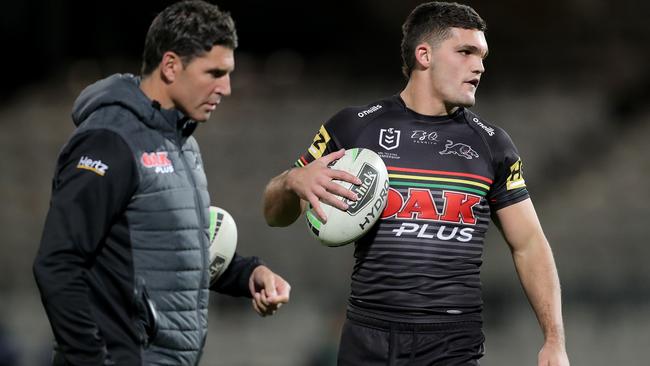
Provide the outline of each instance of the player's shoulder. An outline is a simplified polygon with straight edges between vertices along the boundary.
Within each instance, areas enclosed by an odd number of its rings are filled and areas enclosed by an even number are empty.
[[[481,136],[486,143],[492,146],[497,146],[503,144],[511,144],[511,140],[506,130],[494,123],[489,122],[474,112],[466,108],[465,108],[463,112],[464,119],[468,126],[474,130],[477,134]]]
[[[348,126],[353,125],[353,126],[364,125],[371,121],[381,117],[390,111],[399,107],[395,96],[391,96],[382,99],[373,101],[369,103],[361,105],[351,106],[344,108],[331,117],[327,124],[332,127]]]

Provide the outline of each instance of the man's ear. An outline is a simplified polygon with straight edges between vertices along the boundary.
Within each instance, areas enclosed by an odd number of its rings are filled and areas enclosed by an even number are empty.
[[[161,75],[166,82],[170,83],[174,81],[178,73],[183,67],[181,57],[172,51],[168,51],[163,54],[162,60],[160,66]]]
[[[417,45],[414,51],[415,55],[415,63],[416,68],[427,69],[432,66],[432,47],[426,42],[424,42],[418,45]]]

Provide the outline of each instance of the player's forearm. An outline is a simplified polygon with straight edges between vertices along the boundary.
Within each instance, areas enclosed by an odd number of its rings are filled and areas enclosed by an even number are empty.
[[[290,225],[299,217],[302,211],[300,198],[289,186],[288,180],[290,170],[288,170],[272,179],[265,188],[264,197],[264,205],[263,209],[265,218],[268,225],[281,227]]]
[[[546,342],[554,343],[564,347],[565,339],[561,305],[561,293],[559,279],[550,246],[542,234],[541,237],[533,238],[535,242],[524,249],[513,251],[513,257],[522,285],[539,321]]]

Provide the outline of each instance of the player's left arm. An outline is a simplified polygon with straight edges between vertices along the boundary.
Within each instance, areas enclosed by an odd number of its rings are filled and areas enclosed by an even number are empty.
[[[565,338],[561,306],[561,293],[559,279],[551,248],[545,236],[531,200],[526,199],[498,210],[494,218],[510,248],[520,281],[536,315],[544,335],[544,344],[538,356],[538,366],[568,366],[569,362],[565,346]]]

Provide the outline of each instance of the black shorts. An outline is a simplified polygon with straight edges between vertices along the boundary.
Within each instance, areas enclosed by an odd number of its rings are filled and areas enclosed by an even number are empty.
[[[415,366],[464,366],[479,365],[479,359],[484,355],[484,336],[481,322],[475,321],[429,324],[403,323],[388,322],[352,313],[348,313],[342,332],[339,348],[338,359],[338,366],[400,366],[404,365]]]

